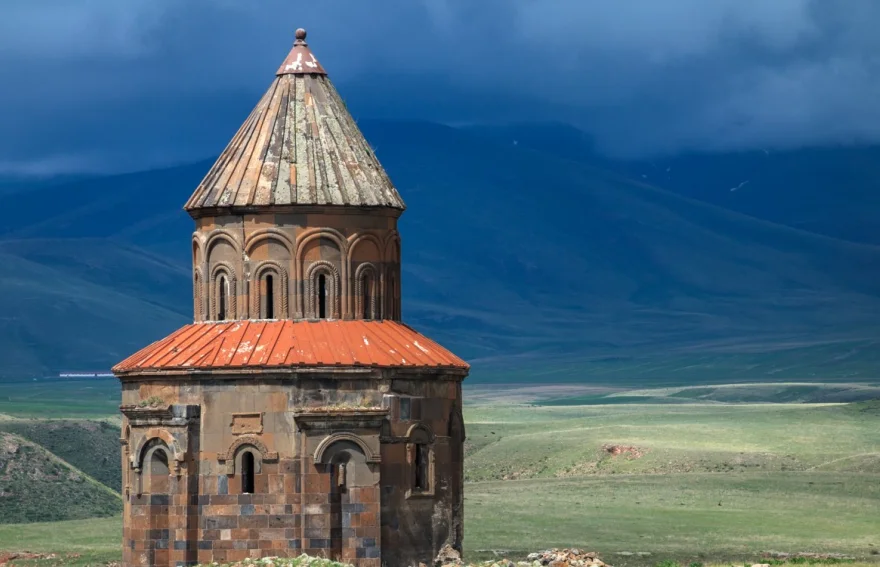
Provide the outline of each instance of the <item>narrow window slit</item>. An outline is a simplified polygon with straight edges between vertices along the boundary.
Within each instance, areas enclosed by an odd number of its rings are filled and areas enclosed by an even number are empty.
[[[244,494],[254,494],[254,456],[251,452],[247,451],[242,456],[241,472],[242,478],[242,483],[241,492]]]
[[[364,275],[362,285],[363,290],[362,305],[363,309],[362,318],[365,320],[373,319],[372,306],[372,286],[373,288],[372,278],[368,275]]]
[[[321,273],[318,277],[318,318],[323,319],[327,318],[327,293],[326,276]]]
[[[226,320],[227,313],[227,280],[225,276],[220,276],[218,282],[218,307],[217,320],[222,321]]]
[[[266,319],[275,319],[274,304],[274,281],[272,275],[267,275],[265,278],[265,289]]]

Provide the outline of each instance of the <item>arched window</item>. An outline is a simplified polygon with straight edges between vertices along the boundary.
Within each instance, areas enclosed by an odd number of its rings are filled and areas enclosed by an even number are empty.
[[[409,453],[411,489],[407,493],[407,497],[418,496],[434,496],[434,437],[431,431],[424,424],[415,424],[409,430],[407,448]]]
[[[305,313],[307,317],[322,319],[334,319],[339,317],[339,293],[340,279],[337,267],[330,262],[321,260],[313,263],[306,271]]]
[[[228,281],[225,275],[220,275],[218,279],[218,287],[217,294],[218,292],[217,307],[217,321],[225,321],[227,316],[228,290]]]
[[[210,275],[208,319],[218,321],[235,320],[237,311],[236,306],[236,281],[235,272],[227,262],[220,262],[212,268]]]
[[[415,443],[414,468],[414,474],[413,487],[415,491],[423,492],[429,489],[428,479],[429,463],[429,449],[426,443]]]
[[[377,307],[377,295],[376,297],[377,285],[376,271],[373,264],[365,263],[358,266],[356,271],[355,302],[355,316],[364,320],[370,320],[378,318]]]
[[[274,320],[286,318],[288,311],[288,284],[287,273],[281,265],[273,261],[265,261],[258,265],[253,273],[253,283],[250,287],[250,312],[254,318]]]
[[[252,494],[256,491],[254,489],[255,461],[254,454],[249,451],[245,451],[242,456],[241,467],[241,492],[244,494]]]

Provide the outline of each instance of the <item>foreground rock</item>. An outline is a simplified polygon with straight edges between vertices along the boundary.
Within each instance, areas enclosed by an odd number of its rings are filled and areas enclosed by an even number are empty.
[[[578,549],[552,549],[528,555],[527,561],[514,562],[506,559],[488,561],[480,563],[468,563],[467,566],[481,567],[609,567],[601,561],[596,553],[583,551]],[[450,548],[446,550],[444,546],[435,562],[435,567],[464,567],[460,555]]]
[[[34,553],[26,551],[18,552],[4,551],[0,551],[0,567],[3,567],[16,560],[52,560],[58,557],[55,553]],[[66,557],[78,557],[78,555],[69,555]]]
[[[226,564],[229,567],[350,567],[352,566],[324,558],[316,557],[312,557],[304,554],[294,558],[267,557],[259,559],[249,559],[237,562]],[[204,567],[216,567],[216,563]]]

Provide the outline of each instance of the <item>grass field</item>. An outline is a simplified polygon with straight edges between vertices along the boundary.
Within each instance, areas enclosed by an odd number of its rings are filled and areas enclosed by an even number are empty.
[[[120,383],[114,378],[57,379],[50,378],[25,381],[0,380],[0,418],[42,418],[47,419],[70,418],[108,419],[118,422],[118,408],[120,401]]]
[[[55,522],[11,525],[0,525],[0,549],[10,550],[80,555],[77,557],[64,557],[56,561],[39,562],[47,565],[61,563],[72,566],[101,564],[121,560],[121,547],[122,527],[121,516],[106,517],[79,521]]]
[[[654,565],[662,561],[752,564],[763,551],[843,553],[870,563],[880,558],[880,402],[831,403],[827,400],[870,398],[877,384],[790,383],[632,389],[576,386],[472,388],[466,391],[466,452],[465,551],[471,559],[501,555],[513,558],[547,547],[573,546],[598,551],[608,563],[618,566]],[[101,518],[69,523],[0,526],[0,549],[87,553],[69,563],[116,559],[120,556],[119,518]]]

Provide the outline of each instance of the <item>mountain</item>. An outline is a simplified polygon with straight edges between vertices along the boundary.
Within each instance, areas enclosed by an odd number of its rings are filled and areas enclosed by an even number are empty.
[[[648,160],[624,161],[603,157],[596,149],[589,135],[569,125],[554,123],[529,123],[498,126],[473,126],[468,130],[506,144],[515,144],[579,162],[616,171],[632,179],[761,219],[816,233],[863,243],[880,244],[880,232],[876,228],[876,220],[880,214],[880,146],[863,146],[810,148],[780,151],[764,149],[745,152],[711,153],[691,153]]]
[[[583,160],[476,132],[428,123],[380,121],[360,125],[409,206],[399,225],[403,238],[403,318],[472,362],[472,380],[513,381],[721,381],[733,379],[865,377],[876,369],[880,298],[880,248],[766,221],[660,188],[606,163]],[[67,369],[101,369],[174,329],[191,316],[189,245],[192,223],[180,208],[211,162],[18,191],[0,198],[4,212],[0,233],[0,259],[8,268],[0,279],[0,307],[5,318],[0,354],[13,362],[1,371],[16,376]]]

